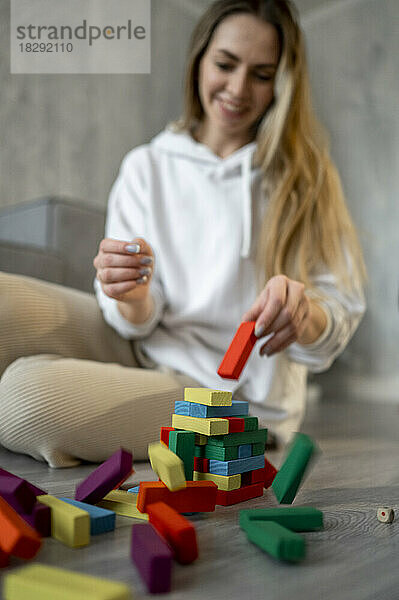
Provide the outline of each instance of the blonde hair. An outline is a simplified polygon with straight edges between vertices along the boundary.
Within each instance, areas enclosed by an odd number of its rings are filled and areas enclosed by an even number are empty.
[[[251,14],[271,24],[276,28],[280,42],[280,57],[275,79],[274,98],[260,122],[255,124],[254,139],[258,142],[253,162],[261,169],[263,189],[269,200],[261,228],[256,257],[259,289],[272,276],[280,274],[302,281],[307,288],[312,288],[312,276],[324,268],[333,272],[341,289],[360,286],[367,276],[358,238],[346,205],[339,175],[330,157],[328,136],[316,117],[312,106],[304,40],[298,21],[297,11],[289,0],[217,0],[208,9],[198,23],[192,35],[186,71],[183,116],[170,125],[176,131],[187,130],[191,132],[204,116],[198,89],[199,65],[217,26],[228,16],[239,13]]]

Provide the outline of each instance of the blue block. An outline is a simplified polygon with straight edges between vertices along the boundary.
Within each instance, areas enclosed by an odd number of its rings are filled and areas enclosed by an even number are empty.
[[[238,457],[239,459],[251,457],[252,455],[252,444],[244,444],[246,445],[242,445],[238,446]]]
[[[196,403],[184,401],[175,401],[175,414],[200,418],[213,418],[211,417],[221,418],[229,416],[248,416],[248,402],[242,401],[237,401],[233,400],[231,406],[214,407]]]
[[[209,473],[217,475],[221,475],[228,476],[263,468],[265,464],[264,455],[259,455],[246,458],[238,459],[227,461],[209,460]]]
[[[90,535],[96,535],[115,530],[115,520],[116,514],[112,511],[106,509],[68,498],[63,497],[59,499],[89,513],[90,519]]]
[[[130,493],[139,493],[140,486],[139,485],[134,487],[133,487],[127,490]]]

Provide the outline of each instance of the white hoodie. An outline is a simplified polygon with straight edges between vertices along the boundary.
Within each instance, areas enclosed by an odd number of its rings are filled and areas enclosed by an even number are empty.
[[[151,287],[155,305],[154,313],[146,323],[135,326],[122,317],[115,301],[104,294],[99,283],[95,281],[96,294],[105,319],[123,337],[140,341],[141,349],[154,363],[188,375],[205,387],[233,391],[235,398],[249,401],[254,414],[285,440],[298,429],[304,413],[307,369],[316,372],[327,369],[344,348],[358,325],[365,308],[362,292],[344,295],[338,291],[332,274],[325,273],[315,278],[316,285],[329,298],[323,303],[328,323],[326,329],[315,343],[305,346],[294,343],[288,349],[269,358],[259,355],[259,348],[266,341],[263,337],[256,345],[239,380],[233,381],[219,378],[217,369],[239,324],[242,314],[250,308],[257,295],[254,263],[256,243],[267,199],[261,191],[260,169],[252,167],[252,157],[256,145],[253,141],[222,160],[207,147],[195,141],[188,132],[176,133],[167,128],[149,143],[136,148],[127,154],[110,194],[105,237],[128,241],[141,236],[152,246],[155,256],[155,264]]]

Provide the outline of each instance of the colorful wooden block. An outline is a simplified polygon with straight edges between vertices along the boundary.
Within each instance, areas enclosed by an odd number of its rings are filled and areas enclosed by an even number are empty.
[[[194,457],[198,457],[202,458],[205,457],[205,448],[207,447],[206,445],[202,445],[200,446],[196,445],[194,449]]]
[[[237,447],[238,451],[238,454],[237,458],[247,458],[252,456],[252,445],[250,444],[245,444]]]
[[[265,444],[267,439],[267,429],[265,428],[256,431],[235,433],[224,435],[217,436],[213,436],[208,438],[208,444],[213,445],[226,447],[227,446],[238,446],[244,444],[251,443],[253,444],[261,442],[261,443]]]
[[[73,548],[78,547],[82,547],[88,545],[90,540],[90,518],[87,512],[80,509],[50,495],[42,495],[37,498],[38,502],[50,507],[51,511],[51,536],[68,546]]]
[[[248,416],[249,405],[248,402],[232,400],[232,406],[210,406],[203,404],[198,404],[193,402],[183,401],[175,401],[175,408],[174,412],[181,415],[202,418],[210,418],[214,417],[219,418],[223,418],[229,416]]]
[[[198,548],[195,528],[185,517],[181,515],[173,508],[162,502],[158,502],[153,504],[148,505],[147,509],[150,523],[155,527],[160,534],[166,541],[172,549],[176,560],[182,564],[188,564],[194,561],[198,556]]]
[[[161,427],[160,436],[160,441],[162,441],[168,448],[169,444],[169,435],[171,431],[175,431],[173,427]]]
[[[25,481],[19,478],[2,475],[0,475],[0,495],[9,505],[13,507],[16,512],[21,513],[29,513],[31,512],[36,501],[36,496]]]
[[[166,503],[180,513],[197,512],[213,512],[215,508],[217,485],[210,481],[188,481],[186,488],[171,493],[166,486],[161,482],[140,482],[140,489],[137,500],[137,507],[139,511],[146,512],[147,505],[156,502],[161,501]]]
[[[196,433],[195,439],[195,443],[197,447],[199,445],[201,446],[206,445],[208,441],[208,436],[198,433]]]
[[[115,530],[115,512],[100,507],[63,497],[62,496],[61,500],[85,511],[89,514],[90,520],[90,535],[96,535]]]
[[[265,466],[264,470],[265,472],[264,485],[265,489],[267,489],[271,486],[278,471],[277,470],[265,457]]]
[[[265,442],[261,442],[257,443],[252,443],[252,456],[258,455],[260,454],[264,454],[265,450]]]
[[[258,339],[254,333],[255,325],[254,321],[241,323],[227,350],[219,367],[217,372],[221,377],[231,379],[238,379],[249,357],[252,350]]]
[[[245,428],[245,423],[244,419],[236,417],[225,417],[228,421],[229,422],[229,426],[228,433],[232,433],[243,432]]]
[[[4,577],[4,599],[9,600],[83,600],[131,600],[132,596],[129,587],[125,584],[109,580],[41,564],[33,564],[11,572]]]
[[[217,505],[228,506],[252,499],[263,495],[263,484],[247,485],[236,490],[228,491],[218,490],[216,503]]]
[[[0,548],[0,568],[3,568],[8,566],[10,562],[10,555],[4,551]]]
[[[210,436],[211,435],[218,435],[227,434],[229,429],[229,423],[227,419],[211,418],[203,418],[187,417],[187,416],[172,414],[172,425],[174,428],[192,431]]]
[[[324,528],[322,511],[312,507],[277,507],[279,508],[255,509],[241,510],[239,514],[239,519],[240,527],[244,528],[248,520],[256,521],[273,521],[292,531],[299,532],[320,530]]]
[[[132,454],[121,448],[98,467],[83,481],[76,487],[75,499],[79,501],[94,504],[98,503],[103,497],[117,485],[132,473]]]
[[[195,438],[195,432],[187,431],[172,431],[169,436],[169,449],[179,457],[183,461],[185,477],[186,480],[192,480],[194,458]]]
[[[112,511],[118,515],[148,521],[148,515],[139,511],[137,508],[137,502],[138,494],[132,493],[122,490],[111,490],[98,504],[99,507]]]
[[[133,487],[128,489],[127,491],[130,493],[134,493],[138,494],[139,490],[139,485]]]
[[[209,472],[209,460],[205,458],[201,458],[195,457],[194,460],[194,468],[193,470],[201,472]]]
[[[171,549],[150,523],[141,523],[132,526],[131,545],[131,559],[136,566],[147,588],[150,593],[164,593],[170,591],[171,583],[171,576],[173,557]]]
[[[209,473],[205,473],[194,471],[193,476],[194,481],[210,481],[215,483],[219,489],[227,491],[238,489],[241,485],[241,475],[239,474],[229,475],[231,476],[216,475]]]
[[[7,476],[24,481],[25,481],[28,486],[34,494],[35,496],[47,494],[47,492],[38,487],[26,480],[12,473],[7,471],[4,469],[0,468],[0,476]]]
[[[281,525],[272,521],[259,521],[249,520],[244,523],[243,527],[249,540],[255,544],[264,551],[281,560],[292,561],[298,561],[305,557],[305,541],[303,537],[285,528]]]
[[[292,503],[300,486],[311,458],[315,452],[316,446],[309,436],[297,432],[289,449],[283,464],[273,480],[272,487],[276,497],[279,503]]]
[[[29,514],[24,513],[20,513],[20,516],[32,527],[34,528],[41,537],[46,537],[51,536],[51,511],[50,507],[44,505],[38,502],[36,502],[31,513]]]
[[[210,445],[209,444],[204,447],[203,457],[210,459],[226,461],[229,460],[234,460],[238,458],[238,446],[225,446],[227,447]]]
[[[26,559],[31,559],[36,555],[41,546],[41,540],[37,532],[23,520],[21,516],[2,498],[0,498],[0,548],[4,553]]]
[[[264,457],[261,455],[258,456],[227,461],[211,460],[209,462],[209,474],[228,476],[239,474],[256,469],[261,468],[264,463]]]
[[[209,406],[232,406],[232,393],[228,391],[215,390],[206,388],[184,388],[184,400],[187,402],[191,402],[208,405]]]
[[[251,431],[255,431],[259,429],[258,418],[254,416],[242,415],[238,415],[237,418],[239,418],[243,419],[245,424],[244,427],[244,431],[248,432]]]
[[[179,490],[186,486],[186,482],[183,461],[172,451],[161,443],[162,442],[149,444],[148,449],[148,455],[150,460],[151,466],[154,471],[171,491]]]

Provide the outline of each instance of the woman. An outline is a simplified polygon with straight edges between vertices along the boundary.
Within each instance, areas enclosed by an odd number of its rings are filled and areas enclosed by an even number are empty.
[[[70,466],[79,459],[102,460],[120,445],[132,448],[137,459],[145,458],[147,443],[157,438],[160,426],[169,424],[174,402],[186,385],[232,390],[236,398],[250,401],[252,412],[284,442],[299,428],[304,413],[307,370],[324,371],[345,347],[365,311],[361,285],[364,274],[361,252],[342,194],[339,178],[328,154],[326,142],[311,107],[303,39],[292,4],[285,0],[218,0],[207,11],[195,29],[189,51],[183,116],[150,142],[128,153],[110,195],[106,233],[95,258],[97,298],[109,330],[96,312],[86,330],[97,330],[97,344],[81,341],[83,316],[89,305],[74,313],[75,335],[69,325],[63,350],[55,336],[56,355],[35,356],[13,362],[2,378],[1,411],[0,441],[9,448],[49,461],[50,466]],[[255,320],[259,345],[238,382],[219,379],[216,370],[240,320]],[[34,389],[30,392],[15,383],[28,371]],[[29,440],[22,435],[21,419],[30,430]],[[79,336],[79,345],[70,340]]]

